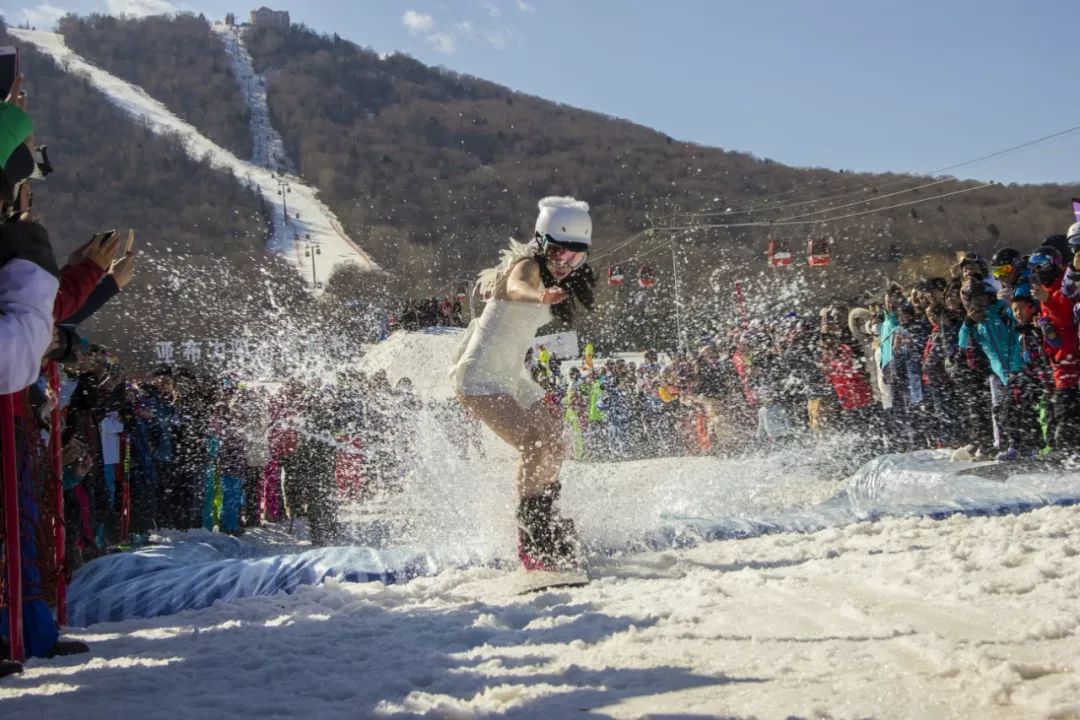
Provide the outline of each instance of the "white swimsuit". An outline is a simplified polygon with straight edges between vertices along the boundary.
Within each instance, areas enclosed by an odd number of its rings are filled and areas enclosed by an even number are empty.
[[[462,395],[510,395],[523,407],[527,408],[544,397],[544,391],[532,378],[524,363],[526,354],[535,339],[537,330],[551,321],[549,305],[495,299],[488,302],[479,318],[471,322],[451,367],[450,376],[456,392]]]

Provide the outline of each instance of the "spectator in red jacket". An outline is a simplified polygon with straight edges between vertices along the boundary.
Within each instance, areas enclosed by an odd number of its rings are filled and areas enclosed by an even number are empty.
[[[1073,302],[1062,292],[1063,264],[1061,255],[1055,247],[1043,246],[1032,253],[1028,261],[1031,272],[1032,294],[1041,304],[1039,326],[1043,334],[1045,351],[1053,369],[1054,389],[1050,404],[1052,421],[1054,427],[1050,445],[1054,450],[1071,451],[1080,450],[1080,390],[1077,383],[1080,378],[1080,348],[1078,344],[1077,326],[1073,311]]]
[[[53,308],[53,316],[56,321],[61,321],[75,314],[82,307],[103,277],[111,268],[119,249],[121,240],[115,231],[96,234],[89,242],[75,250],[68,258],[68,262],[61,271],[59,288]]]
[[[847,311],[840,308],[829,308],[821,313],[821,343],[820,368],[835,392],[841,410],[838,422],[840,429],[864,429],[868,426],[870,408],[873,403],[873,397],[863,359],[853,350],[853,340],[848,337],[846,321]]]

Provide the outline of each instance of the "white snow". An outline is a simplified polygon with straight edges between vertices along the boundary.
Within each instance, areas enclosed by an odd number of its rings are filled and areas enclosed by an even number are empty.
[[[0,712],[18,718],[153,717],[562,717],[951,718],[1080,718],[1080,507],[1062,505],[1080,500],[1080,474],[1021,474],[1003,483],[962,476],[968,465],[931,452],[880,458],[846,478],[829,462],[842,448],[823,446],[742,459],[676,458],[609,464],[569,464],[564,471],[564,504],[591,551],[592,585],[522,597],[509,595],[506,565],[513,559],[511,453],[488,437],[486,458],[463,459],[426,410],[420,418],[417,467],[404,492],[379,498],[346,514],[359,537],[379,537],[370,547],[315,549],[270,527],[236,540],[199,531],[161,537],[156,547],[96,561],[80,571],[72,588],[73,613],[86,612],[87,597],[127,618],[70,632],[92,645],[92,655],[29,661],[25,674],[0,681]],[[364,359],[368,372],[380,368],[414,378],[426,400],[446,399],[444,368],[455,334],[397,334]],[[363,582],[366,572],[382,577],[405,571],[400,583]]]
[[[216,21],[212,27],[221,40],[232,63],[233,70],[251,114],[250,124],[253,143],[253,163],[269,169],[294,173],[295,169],[284,147],[284,143],[280,135],[272,125],[264,79],[254,71],[253,63],[244,43],[240,28]]]
[[[551,718],[588,717],[1074,718],[1080,715],[1080,604],[1080,511],[1055,507],[1006,517],[892,518],[806,534],[786,533],[637,556],[601,567],[597,581],[585,588],[512,598],[498,591],[500,572],[482,568],[453,570],[402,585],[336,583],[299,588],[294,594],[252,598],[159,618],[100,624],[71,634],[92,644],[93,655],[30,661],[24,674],[0,681],[0,705],[6,718],[143,717],[491,717]]]
[[[68,48],[60,34],[11,28],[9,32],[22,41],[30,43],[53,59],[61,68],[87,78],[114,104],[156,132],[173,134],[179,138],[187,153],[195,159],[207,158],[212,166],[232,174],[261,193],[272,208],[273,234],[268,243],[269,250],[280,253],[296,266],[310,286],[313,274],[318,283],[325,283],[336,264],[355,263],[368,270],[378,269],[373,260],[347,236],[335,215],[319,200],[317,191],[298,176],[287,172],[276,172],[256,161],[243,160],[211,141],[140,88],[94,66]],[[280,145],[280,139],[270,126],[264,92],[254,103],[265,108],[252,114],[253,122],[261,120],[265,125],[253,129],[257,160],[285,154]]]

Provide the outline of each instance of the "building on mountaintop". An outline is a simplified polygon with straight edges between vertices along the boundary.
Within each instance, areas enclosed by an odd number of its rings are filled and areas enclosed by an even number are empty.
[[[250,14],[251,24],[257,26],[275,26],[284,29],[288,29],[290,25],[290,17],[288,11],[275,11],[264,6],[256,10],[252,10]]]

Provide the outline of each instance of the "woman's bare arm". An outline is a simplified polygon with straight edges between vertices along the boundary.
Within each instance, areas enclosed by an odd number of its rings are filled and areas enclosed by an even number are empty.
[[[514,266],[507,278],[506,287],[506,300],[518,302],[527,302],[543,304],[556,304],[565,300],[567,296],[565,291],[558,287],[544,288],[541,277],[539,265],[536,260],[529,259],[521,261]]]

